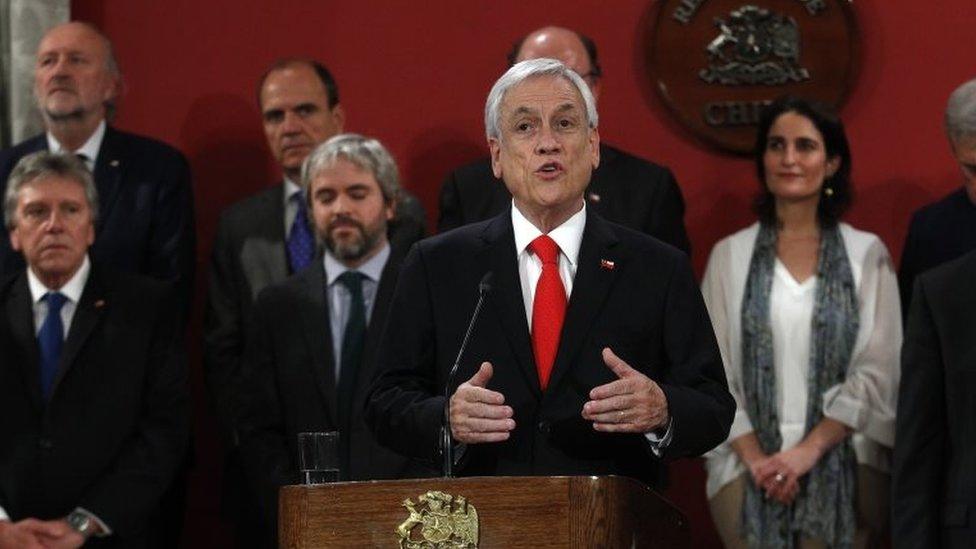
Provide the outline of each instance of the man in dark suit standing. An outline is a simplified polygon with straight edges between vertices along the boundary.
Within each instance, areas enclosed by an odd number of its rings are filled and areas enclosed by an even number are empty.
[[[260,536],[250,531],[258,523],[257,510],[251,507],[252,496],[241,492],[245,487],[236,449],[239,439],[234,422],[234,409],[239,405],[238,376],[251,309],[258,293],[267,286],[282,281],[313,263],[317,245],[309,222],[305,200],[299,185],[302,164],[316,146],[342,132],[347,117],[340,100],[338,84],[329,70],[319,62],[306,59],[283,59],[272,64],[259,81],[257,96],[268,146],[283,174],[282,182],[230,206],[220,216],[211,258],[204,330],[204,362],[208,386],[227,449],[223,498],[226,510],[236,520],[238,543],[244,545]],[[388,224],[388,237],[394,245],[406,248],[425,234],[425,213],[416,197],[403,191],[394,218]]]
[[[604,220],[587,203],[584,194],[592,170],[601,162],[596,104],[583,78],[556,60],[538,59],[516,64],[496,82],[487,99],[485,122],[493,172],[514,196],[510,208],[497,217],[419,242],[404,261],[379,357],[379,376],[368,399],[367,418],[380,442],[411,457],[436,459],[447,403],[453,440],[465,446],[458,472],[468,475],[622,474],[656,485],[662,457],[699,455],[723,441],[728,433],[736,405],[728,391],[717,343],[686,255],[650,237]],[[491,288],[457,372],[460,386],[448,385],[449,400],[442,393],[486,273],[491,273]]]
[[[910,308],[914,280],[920,274],[934,267],[958,257],[976,248],[976,78],[959,86],[950,96],[946,108],[944,125],[951,150],[961,170],[963,177],[963,186],[936,202],[922,207],[913,214],[904,246],[898,275],[903,315],[907,315]]]
[[[969,548],[976,538],[976,431],[976,268],[975,251],[920,275],[917,279],[905,333],[892,480],[893,540],[895,548]]]
[[[73,155],[43,151],[24,157],[11,172],[4,200],[4,216],[12,249],[24,255],[27,267],[0,285],[0,418],[0,524],[0,547],[77,547],[93,536],[92,547],[144,547],[156,541],[146,529],[185,452],[189,430],[189,404],[179,311],[168,284],[136,275],[111,273],[89,258],[99,206],[90,171]]]
[[[380,142],[354,134],[342,134],[317,147],[306,162],[301,181],[316,233],[326,250],[309,268],[261,292],[253,308],[253,321],[243,365],[243,404],[240,419],[241,451],[249,480],[261,495],[263,510],[273,528],[277,507],[278,487],[299,482],[297,458],[297,434],[301,432],[340,431],[340,476],[348,481],[418,475],[405,458],[377,444],[362,418],[366,390],[374,377],[376,345],[386,318],[403,250],[391,245],[387,236],[387,224],[394,216],[400,190],[396,165]]]
[[[34,92],[47,131],[0,153],[0,182],[5,181],[16,163],[25,155],[39,151],[70,152],[80,156],[94,176],[101,206],[94,242],[90,251],[93,262],[113,270],[142,274],[174,283],[185,316],[189,310],[192,296],[195,259],[195,236],[192,191],[188,165],[182,153],[160,142],[117,130],[109,125],[121,83],[121,76],[109,40],[88,23],[73,22],[53,27],[42,39],[38,48],[34,79]],[[0,275],[21,271],[24,265],[23,257],[10,248],[5,229],[0,229]]]
[[[688,253],[690,246],[683,220],[684,204],[681,192],[671,171],[667,168],[631,155],[609,145],[600,143],[600,164],[594,171],[584,195],[590,208],[608,220],[655,237]],[[505,185],[493,174],[489,159],[485,159],[460,168],[448,175],[441,188],[438,230],[442,232],[466,224],[488,219],[508,209],[511,197]],[[525,60],[545,57],[558,60],[578,73],[589,86],[595,101],[600,97],[602,72],[598,61],[596,45],[590,38],[568,29],[556,27],[545,27],[531,33],[517,43],[508,57],[510,66]]]

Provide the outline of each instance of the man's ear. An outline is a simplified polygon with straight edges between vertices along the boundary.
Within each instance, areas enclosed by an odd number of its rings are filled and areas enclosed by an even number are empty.
[[[337,104],[332,110],[333,118],[335,119],[338,131],[337,133],[343,133],[345,122],[345,118],[346,116],[341,104]]]
[[[492,171],[494,175],[497,179],[502,179],[503,174],[500,159],[500,144],[498,138],[492,138],[488,138],[488,144],[490,152]]]
[[[841,164],[841,160],[840,156],[835,156],[827,160],[825,168],[825,175],[828,179],[834,176],[838,170]]]
[[[590,132],[589,138],[591,149],[591,165],[594,170],[599,167],[600,159],[600,139],[598,129],[594,128]]]

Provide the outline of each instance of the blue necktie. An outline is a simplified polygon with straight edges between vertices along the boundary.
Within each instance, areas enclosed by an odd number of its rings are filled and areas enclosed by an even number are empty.
[[[67,299],[63,294],[56,292],[48,292],[42,299],[46,301],[48,308],[47,314],[38,333],[38,342],[40,354],[40,375],[42,394],[45,401],[49,400],[58,368],[64,339],[64,328],[61,316],[61,310]]]
[[[307,207],[301,191],[297,191],[289,199],[297,205],[297,211],[288,236],[287,247],[290,268],[292,273],[296,273],[302,270],[310,264],[314,256],[315,247],[314,240],[309,226],[307,214]]]

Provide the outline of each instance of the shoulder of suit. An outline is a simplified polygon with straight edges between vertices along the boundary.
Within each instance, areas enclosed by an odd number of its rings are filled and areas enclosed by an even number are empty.
[[[687,256],[684,251],[643,232],[635,230],[605,219],[595,212],[591,210],[587,212],[588,218],[587,223],[591,223],[590,218],[592,216],[593,222],[600,223],[617,237],[619,245],[623,245],[625,250],[632,255],[653,262],[667,261],[671,262],[678,261],[687,261]]]
[[[271,212],[283,207],[284,197],[283,199],[282,182],[270,187],[259,191],[239,199],[224,208],[219,216],[234,219],[248,219],[253,222],[255,215],[267,215]]]
[[[659,178],[673,179],[670,168],[627,152],[608,144],[601,144],[601,155],[600,166],[608,170],[622,170],[626,172],[644,173],[648,179],[655,180]]]
[[[153,157],[168,161],[173,161],[186,164],[187,160],[181,151],[169,144],[160,140],[146,136],[119,130],[109,126],[107,130],[103,148],[108,141],[114,141],[125,154],[137,157]]]
[[[969,210],[968,206],[972,206],[963,188],[957,188],[940,199],[934,202],[925,205],[916,210],[913,214],[911,223],[914,228],[927,227],[932,224],[953,223],[956,219],[953,214],[959,212],[964,212]]]
[[[951,290],[958,289],[972,289],[973,281],[976,276],[976,249],[964,255],[933,268],[919,275],[922,285],[927,287],[934,286]]]
[[[42,133],[0,151],[0,170],[3,174],[2,182],[0,180],[0,187],[5,186],[6,181],[6,177],[13,168],[16,162],[28,154],[39,150],[46,149],[46,136]]]

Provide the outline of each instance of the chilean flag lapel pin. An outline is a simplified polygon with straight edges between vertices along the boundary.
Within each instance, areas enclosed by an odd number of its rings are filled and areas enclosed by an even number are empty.
[[[615,269],[615,262],[611,260],[605,259],[600,259],[600,267],[605,270],[612,271]]]

